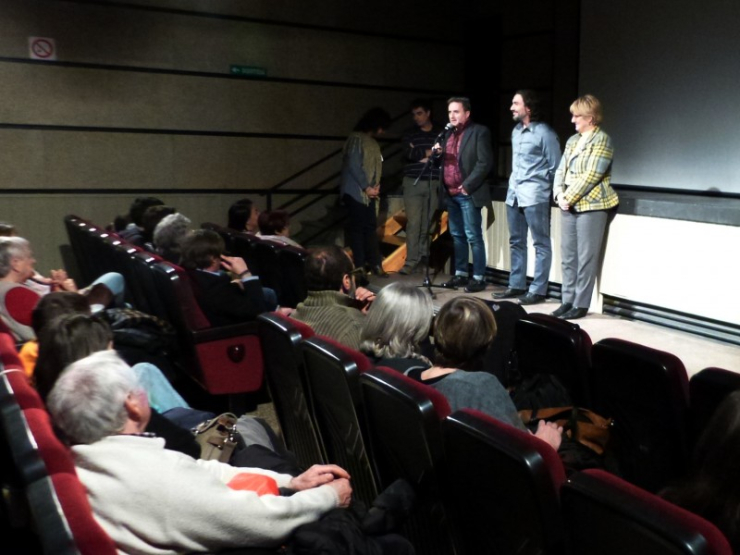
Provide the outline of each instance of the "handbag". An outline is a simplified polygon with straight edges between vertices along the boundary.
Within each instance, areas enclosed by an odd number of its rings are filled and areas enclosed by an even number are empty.
[[[605,418],[588,409],[576,407],[557,407],[544,409],[524,410],[519,411],[519,415],[526,426],[536,425],[539,420],[554,422],[558,425],[563,427],[563,436],[569,440],[576,441],[587,447],[599,455],[603,455],[607,446],[610,435],[610,428],[614,421],[610,418]]]
[[[192,430],[196,441],[200,446],[201,450],[200,459],[205,460],[217,460],[224,463],[228,463],[233,453],[239,442],[239,433],[236,427],[237,417],[232,413],[224,413],[212,419],[204,421]]]

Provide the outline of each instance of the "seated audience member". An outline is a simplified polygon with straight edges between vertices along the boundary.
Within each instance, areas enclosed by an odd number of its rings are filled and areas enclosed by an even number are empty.
[[[45,400],[58,377],[66,366],[97,351],[113,349],[113,334],[108,324],[98,317],[79,313],[67,313],[53,319],[42,327],[38,341],[39,351],[34,374],[35,386],[41,398]],[[134,371],[149,397],[149,404],[160,413],[176,407],[188,407],[187,403],[177,392],[157,367],[148,363],[141,363],[133,366]]]
[[[109,326],[97,318],[88,315],[71,313],[55,318],[42,328],[39,338],[39,353],[33,379],[34,384],[41,398],[46,402],[49,394],[64,369],[70,364],[86,357],[95,352],[112,349],[112,334]],[[166,448],[184,453],[194,458],[199,458],[200,449],[191,432],[182,428],[171,422],[154,408],[146,431],[158,435],[165,440]],[[161,409],[180,407],[187,408],[187,405],[170,385],[158,369],[150,364],[134,365],[134,371],[142,383],[146,383],[148,398]]]
[[[329,337],[353,349],[359,349],[362,331],[366,317],[365,312],[375,297],[374,293],[366,289],[356,287],[353,264],[348,254],[337,245],[309,249],[304,266],[305,277],[308,294],[306,299],[298,305],[292,317],[309,325],[317,334]]]
[[[393,368],[402,372],[414,367],[425,369],[432,366],[431,361],[421,354],[421,344],[428,340],[429,332],[433,316],[433,304],[430,296],[420,288],[407,284],[397,282],[384,287],[378,294],[368,311],[361,337],[360,350],[368,356],[375,365]]]
[[[290,218],[288,212],[284,210],[276,210],[268,212],[263,212],[259,214],[258,222],[261,238],[274,242],[301,248],[301,245],[290,238]]]
[[[351,498],[350,475],[335,465],[317,465],[296,477],[253,468],[237,468],[214,461],[198,461],[163,449],[163,440],[142,435],[151,416],[147,398],[131,369],[112,352],[101,352],[72,364],[60,377],[49,396],[48,403],[53,422],[70,441],[78,477],[87,490],[96,519],[113,540],[119,551],[126,553],[166,553],[221,550],[229,548],[279,546],[300,525],[315,521],[332,508],[348,506]],[[228,484],[242,472],[265,475],[274,479],[278,486],[298,490],[292,496],[258,495],[251,491],[231,489]]]
[[[680,483],[664,490],[660,494],[663,498],[696,514],[715,524],[731,543],[733,553],[740,553],[740,391],[735,391],[726,397],[716,410],[696,445],[687,477]]]
[[[228,214],[228,223],[227,227],[236,231],[249,233],[258,235],[260,234],[258,222],[259,215],[259,211],[253,204],[251,200],[246,198],[235,202],[229,209]]]
[[[158,223],[153,233],[153,239],[154,251],[168,261],[179,265],[181,257],[182,242],[189,232],[191,228],[191,220],[185,216],[179,213],[175,213],[166,216]]]
[[[153,240],[154,232],[159,223],[167,216],[176,213],[176,208],[164,205],[157,205],[147,208],[142,217],[142,246],[153,253],[154,244]]]
[[[209,230],[198,230],[189,234],[182,242],[182,265],[188,272],[194,285],[194,293],[203,312],[213,326],[221,326],[254,320],[259,314],[276,309],[278,303],[273,290],[262,288],[258,276],[252,275],[243,259],[224,255],[224,241],[218,234]],[[235,280],[222,272],[221,267],[236,276]],[[272,294],[270,299],[266,298],[265,291]]]
[[[35,335],[31,326],[31,312],[41,297],[51,291],[61,291],[78,292],[76,284],[69,278],[64,270],[52,270],[49,287],[39,288],[37,283],[29,284],[29,280],[36,279],[35,260],[29,241],[19,237],[0,238],[0,318],[12,332],[18,341],[27,341],[33,339]],[[101,310],[112,301],[122,305],[124,292],[124,278],[118,273],[107,273],[100,277],[88,288],[79,292],[87,296],[93,312]],[[12,306],[8,306],[9,297],[13,297]]]
[[[475,409],[521,430],[526,430],[508,393],[494,375],[480,370],[483,358],[488,348],[495,339],[497,330],[492,312],[484,302],[474,297],[460,296],[445,303],[437,315],[434,326],[435,365],[428,369],[410,369],[407,375],[440,391],[447,399],[453,412],[465,408]],[[545,441],[557,450],[560,446],[562,430],[554,424],[540,421],[535,436]]]
[[[144,242],[143,229],[143,216],[147,209],[152,206],[163,205],[164,202],[154,197],[137,197],[130,206],[128,217],[129,223],[123,230],[118,233],[121,238],[137,246],[143,247]]]
[[[9,223],[5,222],[0,222],[0,237],[11,237],[16,236],[16,230],[15,226]]]
[[[90,307],[85,297],[75,293],[62,291],[49,293],[41,298],[31,314],[31,326],[36,337],[39,337],[44,326],[49,322],[60,316],[68,314],[91,314]],[[19,357],[23,363],[26,374],[30,379],[33,375],[38,357],[38,339],[32,339],[23,345],[19,353]]]

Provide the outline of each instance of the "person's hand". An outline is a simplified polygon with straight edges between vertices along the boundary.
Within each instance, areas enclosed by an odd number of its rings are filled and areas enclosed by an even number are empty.
[[[534,435],[540,439],[546,442],[557,451],[562,441],[563,428],[555,423],[553,422],[547,422],[543,420],[539,420],[537,430]]]
[[[249,271],[247,266],[245,262],[242,258],[238,257],[230,257],[225,255],[221,255],[221,266],[228,271],[229,271],[238,276],[240,276],[245,273]]]
[[[564,211],[568,211],[570,208],[570,206],[564,194],[560,193],[557,198],[557,203],[560,208]]]
[[[366,194],[370,198],[376,198],[379,196],[380,192],[380,184],[376,184],[375,186],[370,186],[365,189]]]
[[[439,143],[435,143],[432,148],[432,152],[435,154],[437,154],[441,153],[442,149],[441,145]]]
[[[327,485],[334,488],[337,493],[339,500],[339,507],[343,508],[347,508],[350,504],[352,496],[352,489],[349,480],[342,478],[335,480]]]
[[[306,471],[298,476],[294,477],[290,482],[289,487],[297,491],[314,488],[323,485],[331,483],[335,480],[342,479],[349,480],[350,476],[345,470],[338,466],[330,464],[331,465],[314,465]]]
[[[461,186],[459,190],[460,194],[464,196],[469,196],[469,193]]]
[[[51,270],[50,274],[52,282],[60,283],[64,281],[69,277],[67,273],[64,269],[59,269],[57,270]]]
[[[290,317],[296,309],[295,308],[285,307],[281,307],[277,309],[277,312],[282,315],[288,317]]]
[[[69,292],[77,292],[78,290],[77,286],[73,279],[68,278],[64,280],[56,283],[57,287],[62,291]]]
[[[376,296],[373,292],[367,289],[362,287],[357,287],[354,294],[354,299],[362,306],[361,310],[365,313],[369,310],[370,304],[375,300]]]

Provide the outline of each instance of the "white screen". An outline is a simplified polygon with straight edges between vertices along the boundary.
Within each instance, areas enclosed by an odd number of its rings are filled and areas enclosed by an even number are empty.
[[[603,103],[605,117],[603,128],[612,137],[615,148],[613,183],[618,184],[700,191],[709,190],[740,194],[740,0],[582,0],[579,92],[595,94]]]

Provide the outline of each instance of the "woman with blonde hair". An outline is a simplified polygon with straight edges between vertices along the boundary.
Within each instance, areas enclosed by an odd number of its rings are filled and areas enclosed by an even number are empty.
[[[551,314],[564,319],[582,318],[587,314],[590,304],[607,224],[619,201],[617,194],[610,185],[613,153],[611,138],[599,127],[603,118],[601,103],[593,95],[584,95],[575,100],[570,106],[571,118],[577,133],[568,140],[555,176],[553,192],[554,198],[561,210],[562,305]]]

